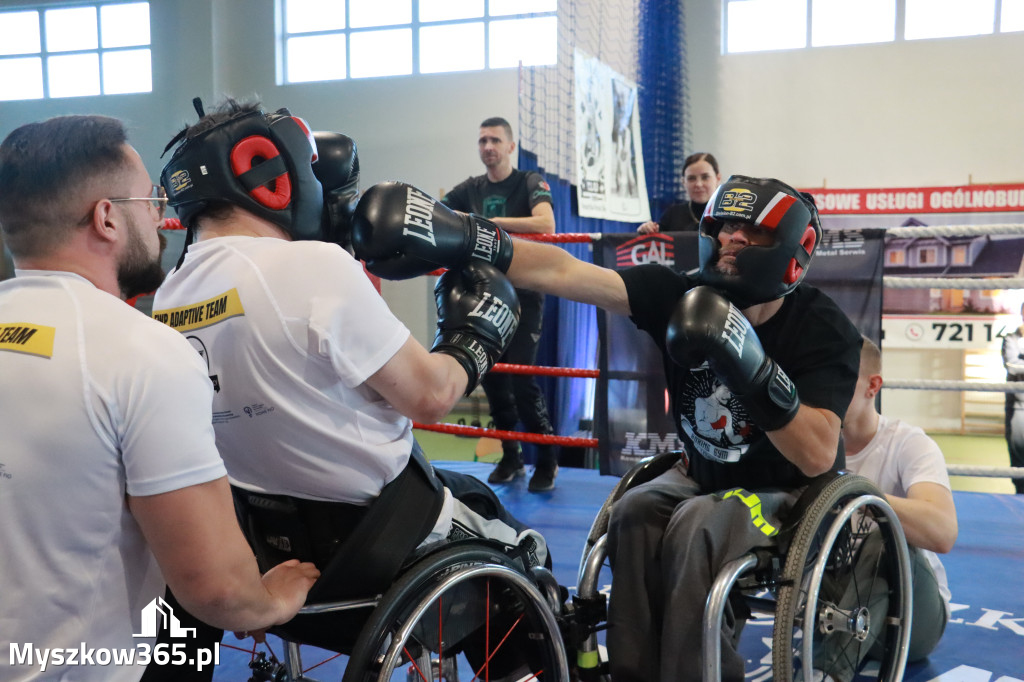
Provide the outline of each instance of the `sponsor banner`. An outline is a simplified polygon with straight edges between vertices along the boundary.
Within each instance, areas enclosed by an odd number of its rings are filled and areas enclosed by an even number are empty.
[[[1000,351],[1003,336],[1014,331],[1020,323],[1019,315],[947,315],[883,315],[882,320],[885,348],[908,349],[986,349]]]
[[[1009,184],[949,186],[945,187],[854,189],[807,189],[815,198],[820,214],[828,215],[911,214],[985,212],[1011,212],[1024,210],[1024,183]]]
[[[670,408],[661,354],[650,337],[624,316],[610,315],[599,309],[598,318],[600,378],[595,382],[595,432],[598,442],[601,474],[622,475],[634,464],[645,457],[665,452],[682,450],[682,445]],[[826,233],[806,278],[807,282],[825,291],[847,314],[861,332],[878,342],[881,336],[882,268],[884,249],[884,229],[831,230]],[[698,266],[698,236],[694,231],[647,234],[606,234],[594,247],[595,264],[617,269],[650,263],[666,265],[680,272],[694,271]]]
[[[595,58],[577,49],[574,53],[576,135],[576,178],[579,216],[630,222],[645,222],[651,219],[645,178],[640,131],[640,119],[637,101],[637,85]]]

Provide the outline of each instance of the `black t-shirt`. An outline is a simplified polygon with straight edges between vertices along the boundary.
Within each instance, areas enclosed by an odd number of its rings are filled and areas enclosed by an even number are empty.
[[[660,232],[690,232],[697,231],[700,220],[706,205],[686,201],[677,204],[673,204],[666,209],[658,222]]]
[[[470,178],[455,187],[442,198],[443,203],[453,209],[464,212],[476,214],[488,219],[498,217],[530,217],[533,207],[540,203],[552,203],[550,187],[539,173],[532,171],[522,171],[514,168],[512,173],[501,182],[493,183],[488,180],[486,174]]]
[[[706,493],[740,486],[747,489],[795,488],[810,481],[776,449],[764,432],[750,422],[745,410],[704,364],[694,370],[677,366],[666,353],[665,338],[667,323],[679,297],[699,283],[696,279],[661,265],[647,264],[620,271],[627,290],[633,320],[638,328],[650,334],[662,353],[673,416],[679,436],[686,447],[690,459],[689,472]],[[859,370],[861,335],[830,297],[810,285],[802,284],[786,297],[779,311],[755,330],[767,355],[777,362],[795,384],[802,404],[827,409],[844,418],[855,388]],[[846,465],[841,449],[833,470]]]

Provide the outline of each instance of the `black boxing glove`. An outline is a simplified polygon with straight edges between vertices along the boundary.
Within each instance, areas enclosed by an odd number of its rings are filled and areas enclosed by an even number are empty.
[[[503,272],[507,272],[512,256],[511,238],[494,223],[475,215],[456,212],[416,188],[401,182],[382,182],[368,189],[358,202],[353,219],[353,245],[356,257],[364,261],[370,273],[386,279],[405,279],[426,274],[441,267],[458,268],[473,260],[486,262]]]
[[[322,185],[324,197],[324,210],[322,220],[323,241],[340,244],[345,249],[350,248],[352,218],[359,189],[359,163],[356,145],[350,137],[336,132],[316,131],[312,133],[317,146],[318,159],[312,166],[313,172]]]
[[[666,348],[673,361],[683,366],[693,366],[706,358],[712,371],[743,405],[754,423],[764,431],[772,431],[784,427],[796,416],[800,403],[795,386],[782,369],[764,352],[756,333],[740,310],[717,291],[707,286],[698,286],[682,296],[671,317],[666,331]]]
[[[435,287],[435,295],[438,312],[437,332],[431,352],[445,353],[457,359],[470,377],[465,394],[469,395],[483,376],[506,350],[518,326],[520,306],[514,287],[502,273],[487,263],[472,261],[462,268],[449,270],[439,278]]]

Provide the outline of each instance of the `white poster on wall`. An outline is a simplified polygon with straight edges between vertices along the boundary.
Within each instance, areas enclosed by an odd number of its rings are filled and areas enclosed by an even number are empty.
[[[650,213],[643,164],[636,85],[598,60],[577,49],[574,54],[576,126],[577,196],[580,216],[632,222],[644,222],[650,219]]]

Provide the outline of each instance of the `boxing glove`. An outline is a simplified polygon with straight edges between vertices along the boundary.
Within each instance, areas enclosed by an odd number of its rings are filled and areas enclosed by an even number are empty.
[[[494,223],[474,215],[455,212],[420,190],[402,182],[383,182],[369,188],[359,200],[353,218],[353,245],[356,257],[364,261],[370,273],[386,279],[405,279],[425,274],[442,267],[459,268],[471,260],[480,260],[506,273],[512,257],[511,238]]]
[[[679,365],[691,367],[706,359],[711,370],[742,404],[753,422],[764,431],[772,431],[783,427],[795,417],[800,404],[795,385],[780,367],[766,355],[754,330],[742,312],[717,291],[707,286],[698,286],[682,296],[671,317],[666,331],[666,348],[671,358]]]
[[[487,263],[472,261],[461,268],[448,270],[437,281],[435,292],[438,314],[437,331],[431,352],[445,353],[457,359],[469,376],[466,395],[470,394],[483,376],[506,350],[518,325],[520,310],[519,302],[514,288],[505,275]]]
[[[317,146],[318,160],[312,164],[313,171],[323,188],[325,210],[322,219],[322,229],[323,241],[340,244],[343,248],[349,248],[351,241],[351,224],[359,189],[359,163],[356,145],[351,138],[341,133],[321,131],[314,131],[313,136]]]

